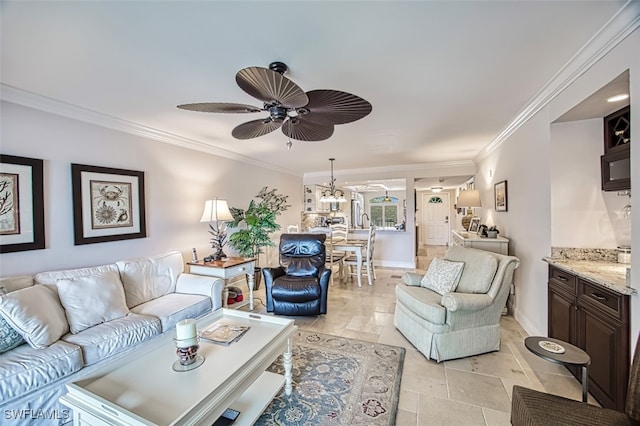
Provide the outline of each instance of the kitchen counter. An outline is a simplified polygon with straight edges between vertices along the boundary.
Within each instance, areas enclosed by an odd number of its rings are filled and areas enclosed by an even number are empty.
[[[619,263],[600,261],[561,259],[546,257],[541,259],[553,266],[581,277],[621,294],[629,295],[633,294],[637,294],[637,290],[626,285],[626,269],[631,265]]]

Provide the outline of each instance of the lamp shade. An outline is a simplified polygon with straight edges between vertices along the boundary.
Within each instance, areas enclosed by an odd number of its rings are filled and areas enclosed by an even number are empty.
[[[215,198],[206,201],[205,204],[203,213],[200,222],[230,221],[234,219],[229,209],[227,201],[221,199]]]
[[[465,190],[460,192],[457,200],[456,207],[481,207],[480,195],[478,190],[473,189],[471,190]]]

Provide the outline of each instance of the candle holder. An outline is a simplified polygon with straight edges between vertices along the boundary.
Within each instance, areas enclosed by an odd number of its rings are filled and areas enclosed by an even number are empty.
[[[176,350],[176,355],[178,356],[178,360],[173,363],[172,367],[174,371],[183,372],[192,370],[202,365],[204,361],[204,357],[198,354],[199,346],[199,337],[188,339],[180,339],[174,338],[177,347]]]

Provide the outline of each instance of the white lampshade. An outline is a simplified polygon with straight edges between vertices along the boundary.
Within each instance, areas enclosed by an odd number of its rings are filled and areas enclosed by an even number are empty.
[[[456,207],[460,208],[465,207],[481,207],[480,195],[478,190],[472,189],[474,190],[465,190],[460,192],[457,200]]]
[[[200,222],[230,221],[234,219],[229,209],[227,201],[221,199],[215,198],[206,201],[205,204],[203,213]]]

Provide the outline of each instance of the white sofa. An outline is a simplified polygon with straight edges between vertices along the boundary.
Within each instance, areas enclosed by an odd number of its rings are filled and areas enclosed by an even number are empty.
[[[500,318],[507,299],[512,282],[514,270],[519,266],[519,258],[465,247],[453,246],[447,251],[444,260],[464,264],[456,288],[452,291],[441,294],[423,286],[421,274],[405,272],[403,282],[396,286],[396,306],[393,325],[426,357],[437,362],[500,350]]]
[[[184,260],[178,251],[158,256],[133,259],[95,267],[39,273],[33,277],[27,276],[0,278],[0,286],[4,286],[6,295],[0,296],[0,317],[28,342],[0,354],[0,424],[16,425],[39,424],[63,424],[71,421],[72,413],[58,402],[59,397],[66,393],[66,384],[84,377],[109,362],[124,355],[137,345],[172,329],[178,321],[187,318],[197,318],[221,307],[224,283],[221,279],[184,273]]]

